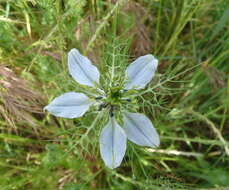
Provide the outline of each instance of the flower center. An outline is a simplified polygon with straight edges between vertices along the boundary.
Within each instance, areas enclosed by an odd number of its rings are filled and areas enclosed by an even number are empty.
[[[113,89],[112,87],[108,93],[108,103],[110,103],[112,105],[116,105],[120,103],[121,103],[121,101],[122,93],[120,92],[121,88],[119,87],[113,87]]]

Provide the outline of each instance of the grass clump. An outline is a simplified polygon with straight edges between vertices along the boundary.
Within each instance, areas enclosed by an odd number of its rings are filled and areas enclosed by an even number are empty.
[[[66,0],[58,1],[43,0],[35,1],[14,1],[2,0],[0,6],[0,189],[6,190],[17,189],[49,190],[58,189],[68,190],[83,189],[185,189],[228,189],[229,185],[228,163],[229,151],[228,133],[229,119],[229,69],[228,60],[229,34],[228,30],[229,16],[229,1],[186,0],[134,1],[121,0],[113,1],[83,1]],[[121,167],[116,170],[110,170],[105,167],[100,157],[98,145],[98,137],[102,127],[106,122],[105,113],[94,110],[82,118],[72,120],[56,118],[43,112],[42,109],[50,100],[64,92],[72,91],[83,92],[87,90],[84,86],[77,85],[68,75],[66,54],[72,48],[78,48],[88,56],[99,69],[102,75],[101,83],[108,87],[111,80],[121,85],[124,78],[124,72],[129,63],[140,55],[151,53],[159,59],[159,67],[154,79],[147,88],[138,92],[137,96],[133,98],[136,103],[136,109],[150,118],[160,134],[161,144],[159,149],[141,148],[129,142],[127,152]]]

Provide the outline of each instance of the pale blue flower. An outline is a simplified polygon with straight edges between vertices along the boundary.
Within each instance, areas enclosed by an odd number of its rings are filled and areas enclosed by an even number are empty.
[[[119,167],[125,154],[127,139],[136,144],[142,146],[155,147],[159,146],[160,142],[159,135],[151,122],[145,115],[138,113],[132,113],[127,110],[122,113],[123,117],[123,127],[120,126],[116,120],[112,110],[109,111],[111,112],[107,125],[102,129],[99,140],[101,157],[104,161],[106,166],[112,169]],[[52,114],[59,117],[68,118],[76,118],[81,117],[84,113],[88,111],[89,107],[97,104],[96,98],[92,99],[82,93],[68,92],[56,98],[48,105],[44,109],[49,111]],[[99,84],[100,74],[98,70],[87,57],[81,55],[77,49],[72,49],[68,54],[68,68],[71,75],[79,84],[89,86],[102,93],[102,99],[106,99],[107,95],[104,91],[98,88]],[[122,92],[133,89],[138,90],[144,88],[150,82],[154,75],[158,65],[158,60],[153,55],[150,54],[143,56],[138,58],[127,67],[126,74],[127,79]],[[109,102],[106,102],[102,104],[106,107]],[[110,102],[110,109],[114,108]],[[126,98],[122,98],[123,101]]]

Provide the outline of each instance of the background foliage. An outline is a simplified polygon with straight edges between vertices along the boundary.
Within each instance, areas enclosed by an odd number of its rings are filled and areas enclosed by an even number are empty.
[[[44,189],[48,190],[59,189],[65,190],[90,189],[155,189],[165,190],[172,189],[229,189],[229,142],[229,29],[229,0],[212,1],[208,0],[74,0],[1,0],[0,5],[0,184],[0,190],[27,189],[37,190]],[[102,80],[109,76],[111,61],[115,60],[115,70],[118,76],[122,76],[127,65],[138,56],[150,53],[154,54],[160,61],[157,74],[148,88],[140,92],[139,102],[136,108],[151,118],[161,137],[161,146],[157,149],[141,148],[129,143],[126,155],[121,167],[116,170],[110,170],[104,167],[99,154],[98,143],[99,132],[106,121],[95,109],[82,118],[72,120],[56,118],[42,111],[43,106],[55,97],[70,90],[83,91],[84,87],[77,85],[68,74],[66,63],[67,52],[74,47],[79,49],[91,59],[98,66],[104,77]]]

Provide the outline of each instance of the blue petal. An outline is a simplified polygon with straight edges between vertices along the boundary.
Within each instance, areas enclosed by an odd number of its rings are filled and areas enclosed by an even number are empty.
[[[68,92],[56,98],[48,105],[43,109],[46,110],[47,110],[52,114],[59,117],[68,118],[76,118],[80,117],[88,110],[90,105],[93,103],[87,96],[82,93]]]
[[[160,142],[159,136],[156,130],[150,120],[144,115],[143,114],[126,112],[124,115],[124,129],[126,133],[128,139],[134,143],[138,145],[143,146],[155,147],[159,146]]]
[[[125,154],[126,148],[126,135],[124,131],[118,124],[113,117],[111,118],[110,118],[108,123],[103,129],[100,136],[100,151],[102,158],[104,161],[106,166],[112,169],[116,168],[116,167],[120,166],[121,163]]]
[[[72,77],[79,83],[83,85],[85,85],[93,87],[95,86],[95,83],[99,84],[99,80],[100,74],[97,68],[97,67],[94,66],[88,58],[80,54],[80,52],[76,49],[72,49],[68,54],[68,65],[69,71]]]
[[[158,65],[158,61],[153,55],[149,54],[148,55],[142,56],[138,58],[133,62],[129,65],[126,71],[127,75],[127,82],[125,85],[124,89],[128,90],[131,89],[141,89],[145,87],[151,80],[153,77]]]

